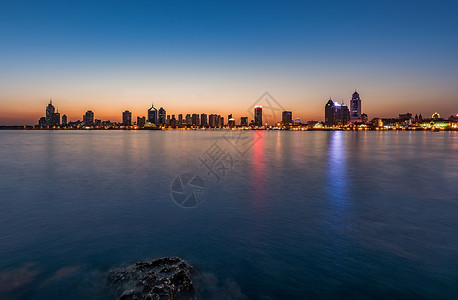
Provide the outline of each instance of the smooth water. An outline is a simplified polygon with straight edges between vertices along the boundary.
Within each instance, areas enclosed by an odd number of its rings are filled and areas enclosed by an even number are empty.
[[[143,260],[176,255],[188,260],[202,274],[198,284],[200,298],[215,299],[392,298],[455,298],[458,293],[458,135],[453,132],[273,132],[257,131],[235,132],[229,139],[225,131],[2,131],[0,136],[0,299],[111,299],[105,276],[109,269]],[[171,198],[170,190],[173,179],[183,173],[197,174],[206,182],[205,200],[194,208],[180,208]],[[209,161],[216,149],[224,153],[226,168],[218,180],[200,161]]]

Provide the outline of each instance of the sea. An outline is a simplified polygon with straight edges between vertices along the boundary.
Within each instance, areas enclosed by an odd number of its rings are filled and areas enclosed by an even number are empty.
[[[457,299],[458,293],[458,132],[370,131],[286,131],[170,130],[166,131],[120,130],[0,130],[0,299],[115,299],[106,274],[112,269],[165,256],[178,256],[189,262],[199,275],[195,282],[199,299]]]

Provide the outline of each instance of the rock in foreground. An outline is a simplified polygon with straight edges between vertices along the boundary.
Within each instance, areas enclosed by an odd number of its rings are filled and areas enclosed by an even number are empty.
[[[139,262],[130,266],[110,271],[108,276],[110,284],[116,289],[116,293],[120,300],[137,299],[165,299],[171,300],[180,299],[196,299],[196,292],[192,281],[190,275],[193,269],[187,262],[177,257],[166,257],[151,261]]]

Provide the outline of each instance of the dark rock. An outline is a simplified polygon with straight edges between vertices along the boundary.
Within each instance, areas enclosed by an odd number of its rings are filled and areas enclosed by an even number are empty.
[[[108,275],[109,284],[115,289],[116,296],[122,300],[145,299],[165,299],[169,300],[182,299],[196,299],[196,292],[190,275],[193,269],[187,262],[177,257],[165,257],[151,261],[139,262],[128,267],[111,270]]]

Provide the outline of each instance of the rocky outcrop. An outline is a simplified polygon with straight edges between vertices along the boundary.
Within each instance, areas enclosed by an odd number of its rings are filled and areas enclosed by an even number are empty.
[[[110,271],[108,277],[110,285],[115,289],[116,296],[121,300],[140,299],[166,300],[185,299],[196,299],[196,292],[190,275],[194,270],[187,262],[180,258],[176,257],[165,257],[151,261],[139,262],[133,265],[123,268],[121,268]]]

